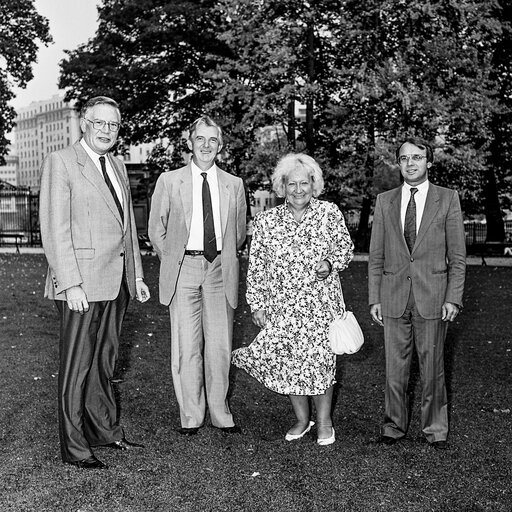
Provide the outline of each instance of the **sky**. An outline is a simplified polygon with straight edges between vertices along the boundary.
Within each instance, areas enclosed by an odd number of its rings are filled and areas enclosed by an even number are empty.
[[[60,71],[59,62],[66,57],[64,50],[69,49],[73,50],[79,45],[86,42],[94,36],[97,26],[97,0],[34,0],[34,4],[37,11],[49,20],[50,33],[55,41],[47,47],[40,45],[37,61],[33,66],[34,78],[30,81],[25,89],[15,88],[16,97],[10,102],[15,109],[27,106],[33,101],[44,100],[59,92],[57,84]]]

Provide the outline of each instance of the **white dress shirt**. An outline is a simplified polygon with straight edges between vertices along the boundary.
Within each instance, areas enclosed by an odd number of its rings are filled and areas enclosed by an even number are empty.
[[[203,179],[200,173],[207,172],[207,181],[209,185],[212,204],[217,250],[222,251],[222,239],[220,210],[219,189],[217,173],[217,168],[215,164],[206,171],[203,171],[191,160],[190,164],[192,173],[192,216],[189,237],[186,250],[204,250],[203,243],[204,228],[203,221],[202,193]]]
[[[426,181],[414,187],[404,182],[402,190],[401,201],[401,215],[402,231],[405,224],[405,217],[407,208],[411,195],[410,188],[416,188],[419,190],[415,193],[414,197],[416,205],[416,233],[418,233],[425,206],[429,186],[429,182],[427,179]]]
[[[120,186],[114,170],[111,165],[110,161],[107,155],[102,155],[106,157],[105,158],[106,171],[108,175],[116,193],[118,199],[122,207],[124,208],[123,199]],[[84,148],[88,155],[94,163],[100,174],[102,179],[104,180],[104,178],[99,157],[102,156],[93,151],[87,144],[83,138],[80,141],[83,148]]]

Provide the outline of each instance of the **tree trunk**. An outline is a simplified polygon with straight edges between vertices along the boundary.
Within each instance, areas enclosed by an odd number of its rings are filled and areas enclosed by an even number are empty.
[[[484,198],[484,208],[487,224],[487,230],[486,241],[493,242],[503,242],[505,238],[505,231],[503,218],[501,210],[495,173],[492,165],[489,165],[486,170],[485,175],[485,182],[483,190]]]
[[[288,128],[287,135],[288,145],[290,149],[295,150],[296,146],[296,130],[295,107],[295,101],[293,98],[288,105]]]
[[[305,132],[307,153],[312,156],[314,155],[315,151],[314,123],[314,101],[311,91],[306,101],[306,128]],[[311,21],[308,26],[307,35],[307,66],[308,82],[313,85],[315,78],[315,58],[314,54],[315,46],[315,42],[314,27]]]
[[[365,162],[365,185],[361,208],[358,228],[355,239],[355,250],[358,252],[368,252],[371,232],[369,226],[370,215],[373,202],[373,182],[375,159],[375,127],[373,110],[370,106],[368,129],[367,130],[368,141],[367,148],[367,154]]]

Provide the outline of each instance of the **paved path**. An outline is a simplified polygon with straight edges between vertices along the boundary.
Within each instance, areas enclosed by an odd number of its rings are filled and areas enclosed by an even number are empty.
[[[487,266],[512,267],[512,257],[485,257],[485,259]],[[30,247],[20,246],[20,254],[42,254],[43,252],[42,248],[38,247]],[[482,258],[478,256],[467,256],[467,265],[482,265]],[[0,246],[0,253],[16,253],[16,248],[9,246]],[[360,253],[354,255],[353,261],[368,261],[368,254]],[[146,251],[142,251],[142,254],[146,254]]]

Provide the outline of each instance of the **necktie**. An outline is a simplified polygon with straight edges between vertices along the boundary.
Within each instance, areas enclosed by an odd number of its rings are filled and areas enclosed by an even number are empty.
[[[203,240],[203,246],[204,256],[209,262],[213,262],[217,255],[216,239],[214,225],[213,213],[210,190],[207,178],[207,172],[200,173],[203,177],[202,192],[203,214],[203,225],[204,229]]]
[[[122,219],[124,218],[123,211],[122,207],[116,192],[108,175],[106,169],[105,157],[100,155],[99,159],[104,179],[112,195]]]
[[[415,243],[416,237],[416,205],[414,197],[415,193],[419,190],[414,187],[410,189],[411,194],[409,202],[407,206],[404,225],[404,235],[408,248],[411,253]]]

